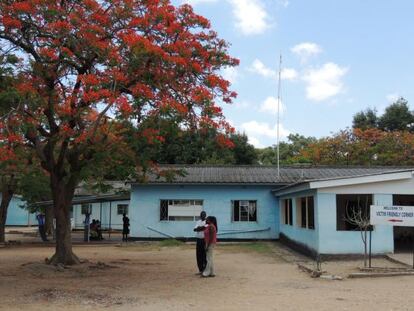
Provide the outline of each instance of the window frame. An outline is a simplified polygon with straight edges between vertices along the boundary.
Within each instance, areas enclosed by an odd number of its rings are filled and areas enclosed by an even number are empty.
[[[129,212],[129,204],[117,204],[117,215],[123,215],[125,213],[127,216]],[[119,209],[122,205],[124,208],[124,212],[120,213],[119,214]],[[126,208],[126,212],[125,210]]]
[[[285,198],[287,199],[282,199],[282,220],[284,225],[294,226],[293,225],[293,199],[291,198]]]
[[[314,195],[310,195],[308,196],[298,197],[296,200],[296,217],[297,215],[296,223],[297,227],[304,229],[311,230],[315,230],[315,199]]]
[[[360,229],[346,221],[345,216],[346,218],[346,212],[345,208],[342,212],[342,206],[339,205],[344,202],[341,201],[345,201],[345,197],[347,196],[357,201],[359,197],[364,198],[360,202],[360,207],[366,209],[365,213],[370,217],[370,207],[373,203],[374,195],[369,193],[351,193],[347,194],[336,194],[336,231],[349,231],[360,232]],[[367,206],[361,206],[361,204],[366,204],[367,201]],[[366,197],[368,199],[366,202]]]
[[[237,223],[241,222],[242,223],[258,223],[258,201],[256,200],[244,199],[246,200],[240,199],[236,199],[238,200],[231,200],[231,206],[232,212],[231,210],[232,216],[232,222]],[[242,211],[241,206],[247,206],[245,205],[240,205],[240,202],[248,202],[248,204],[247,209],[248,207],[247,216],[247,220],[242,220]],[[251,203],[254,203],[255,213],[254,212],[255,219],[253,220],[249,219],[253,218],[250,213]],[[239,202],[238,205],[238,219],[236,219],[236,211],[235,213],[236,206],[235,202]]]
[[[169,207],[172,206],[177,205],[181,205],[179,204],[174,204],[179,202],[183,203],[184,202],[189,202],[188,206],[197,207],[201,206],[201,212],[202,211],[204,211],[204,200],[202,199],[160,199],[159,206],[159,221],[162,222],[170,222],[183,221],[188,222],[190,221],[194,222],[200,219],[200,215],[188,216],[170,216],[169,213]],[[165,209],[166,207],[166,211],[163,211],[163,207]],[[163,218],[163,213],[165,213],[164,217]],[[201,203],[201,205],[200,204],[196,203]],[[165,205],[166,203],[166,206],[162,206]]]
[[[92,214],[92,211],[93,207],[92,203],[82,203],[81,206],[81,215],[86,215],[86,212],[87,211],[83,210],[87,208],[90,215]]]

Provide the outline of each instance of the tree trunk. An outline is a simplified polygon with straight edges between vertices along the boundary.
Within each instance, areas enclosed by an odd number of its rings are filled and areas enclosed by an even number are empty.
[[[69,184],[65,184],[62,180],[63,178],[60,180],[51,174],[51,182],[54,205],[54,215],[56,219],[56,246],[55,253],[49,261],[52,264],[74,265],[80,263],[79,258],[73,253],[72,248],[71,228],[70,221],[70,207],[72,203],[75,187]]]
[[[7,214],[8,208],[13,196],[13,190],[6,186],[2,190],[1,194],[0,213],[0,243],[4,243],[5,241],[5,227],[7,218]]]
[[[53,216],[54,212],[52,207],[46,207],[45,210],[45,231],[47,235],[53,235]]]

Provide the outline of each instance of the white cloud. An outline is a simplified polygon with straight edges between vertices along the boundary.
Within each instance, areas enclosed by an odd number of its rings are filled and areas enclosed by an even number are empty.
[[[315,69],[308,69],[305,73],[302,78],[307,84],[306,89],[306,95],[308,99],[315,101],[322,101],[330,98],[344,91],[344,86],[342,81],[342,77],[348,72],[348,68],[340,66],[334,63],[325,63],[322,67]]]
[[[236,82],[238,77],[239,77],[239,73],[236,67],[226,67],[226,68],[222,70],[222,75],[224,79],[228,81],[232,84],[233,84]]]
[[[393,103],[397,101],[401,96],[399,93],[390,93],[392,94],[388,94],[386,97],[386,98],[388,102],[389,103]]]
[[[279,3],[281,5],[286,8],[289,6],[290,2],[291,1],[285,0],[280,0]]]
[[[273,79],[277,78],[277,72],[265,66],[263,62],[262,63],[259,59],[255,59],[249,69],[249,71],[256,73],[264,77]]]
[[[251,35],[260,34],[267,30],[271,25],[270,19],[262,1],[263,0],[226,0],[232,7],[232,12],[234,16],[236,24],[234,25],[245,35]],[[216,3],[220,1],[216,0],[182,0],[181,3],[189,4],[193,6],[204,3]],[[285,7],[289,6],[289,1],[284,0],[279,3]]]
[[[241,129],[250,137],[255,137],[259,136],[263,137],[272,138],[276,143],[277,133],[277,125],[276,125],[272,128],[268,123],[264,122],[258,122],[254,120],[248,122],[246,122],[241,125]],[[290,133],[289,131],[284,128],[282,124],[280,124],[280,137],[283,138],[287,137]]]
[[[232,5],[233,9],[233,13],[235,17],[236,21],[236,26],[244,35],[248,35],[261,34],[270,27],[269,18],[267,13],[261,0],[227,0]]]
[[[309,42],[304,42],[299,44],[298,44],[291,48],[291,51],[299,57],[302,63],[305,63],[311,57],[319,54],[323,51],[321,47],[315,43]]]
[[[183,0],[182,3],[185,4],[183,3],[189,4],[193,6],[194,6],[201,3],[213,3],[219,1],[217,0]]]
[[[238,102],[236,102],[235,105],[236,107],[245,109],[248,108],[252,107],[253,105],[248,101],[242,100],[244,101]]]
[[[278,78],[278,72],[266,66],[263,62],[258,59],[255,59],[252,64],[248,70],[255,73],[267,78],[276,79]],[[298,74],[296,70],[292,68],[282,68],[281,75],[281,79],[284,80],[294,80],[298,78]]]
[[[272,96],[268,96],[270,97],[267,97],[260,107],[259,110],[261,112],[269,113],[273,115],[277,115],[277,109],[278,99]],[[279,106],[280,112],[280,114],[282,114],[286,111],[286,107],[284,106],[282,102],[280,102],[280,108]]]
[[[298,74],[296,70],[292,68],[282,68],[281,75],[281,79],[284,80],[296,80],[298,78]]]
[[[251,136],[248,137],[248,142],[254,146],[256,148],[264,148],[264,146],[260,141],[260,140],[255,137]]]

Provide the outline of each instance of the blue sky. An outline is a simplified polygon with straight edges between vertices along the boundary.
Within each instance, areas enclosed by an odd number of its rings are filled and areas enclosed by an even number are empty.
[[[375,108],[381,113],[388,104],[401,95],[409,101],[414,101],[414,20],[411,15],[414,10],[414,1],[408,0],[387,1],[383,0],[214,0],[174,0],[173,4],[189,3],[193,5],[196,12],[210,19],[213,29],[217,31],[220,37],[231,43],[230,54],[240,59],[240,66],[233,70],[227,70],[223,73],[232,83],[232,87],[239,95],[232,106],[225,106],[225,115],[238,131],[245,132],[256,147],[265,147],[276,143],[277,74],[279,54],[283,54],[281,134],[282,138],[291,133],[320,137],[329,135],[352,124],[352,116],[357,112],[368,107]]]

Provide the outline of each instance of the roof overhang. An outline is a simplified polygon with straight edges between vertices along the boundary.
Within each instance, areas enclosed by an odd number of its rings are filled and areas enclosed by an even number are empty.
[[[277,196],[281,196],[286,195],[292,193],[314,189],[328,188],[339,187],[372,183],[378,183],[390,181],[394,181],[407,179],[411,179],[414,174],[414,170],[403,170],[405,171],[389,172],[377,174],[355,176],[351,177],[333,178],[320,180],[308,181],[293,184],[283,188],[271,191]]]
[[[93,203],[102,203],[107,202],[122,201],[126,201],[130,200],[130,193],[126,193],[124,194],[120,194],[100,195],[82,196],[74,197],[72,201],[72,205],[86,204]],[[48,207],[53,206],[53,201],[44,201],[42,202],[38,202],[31,204],[31,207]]]
[[[217,185],[224,186],[228,185],[229,186],[271,186],[276,187],[278,186],[283,187],[287,185],[287,183],[252,183],[248,182],[244,183],[219,182],[180,182],[176,181],[178,182],[148,182],[144,183],[136,182],[128,182],[133,186],[186,186],[184,185],[193,186],[213,186]]]

